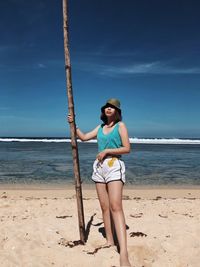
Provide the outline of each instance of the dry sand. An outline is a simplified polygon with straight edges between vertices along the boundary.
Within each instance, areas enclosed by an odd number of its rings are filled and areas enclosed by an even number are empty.
[[[69,240],[73,246],[79,238],[76,200],[74,189],[67,186],[63,189],[47,188],[22,188],[18,187],[14,189],[4,186],[0,193],[0,267],[39,267],[45,266],[68,267],[104,267],[119,266],[119,256],[116,247],[104,248],[95,251],[100,245],[105,243],[101,212],[94,187],[83,189],[85,220],[87,231],[87,241],[85,245],[79,245],[71,247],[65,246]],[[126,218],[129,254],[132,265],[136,267],[200,267],[200,188],[140,188],[132,189],[125,187],[123,204]]]

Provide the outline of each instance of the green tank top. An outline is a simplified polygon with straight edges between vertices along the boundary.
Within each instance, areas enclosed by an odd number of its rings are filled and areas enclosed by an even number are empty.
[[[103,124],[99,127],[97,135],[98,149],[99,152],[103,151],[105,149],[114,148],[118,148],[122,147],[122,143],[120,134],[119,133],[119,123],[116,123],[116,124],[110,133],[106,134],[103,133],[103,128],[104,124]]]

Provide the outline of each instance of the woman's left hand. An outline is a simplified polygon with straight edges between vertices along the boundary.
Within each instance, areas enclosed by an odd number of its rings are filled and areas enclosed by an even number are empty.
[[[97,157],[96,157],[100,162],[103,161],[103,160],[107,154],[107,152],[108,151],[104,150],[98,154],[97,153]]]

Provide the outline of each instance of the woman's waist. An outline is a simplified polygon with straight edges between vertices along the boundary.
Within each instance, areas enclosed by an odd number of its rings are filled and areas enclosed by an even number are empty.
[[[121,140],[111,139],[107,139],[109,140],[104,139],[100,140],[98,138],[98,146],[99,150],[110,149],[120,148],[122,145],[122,144]]]
[[[118,155],[111,154],[107,155],[103,158],[103,160],[116,158],[117,159],[121,159],[122,157],[122,155]]]

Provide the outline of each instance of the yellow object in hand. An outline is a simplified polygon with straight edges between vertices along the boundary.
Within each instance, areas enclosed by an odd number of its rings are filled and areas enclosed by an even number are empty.
[[[113,167],[114,163],[116,159],[115,157],[114,157],[110,159],[107,163],[109,167]]]

